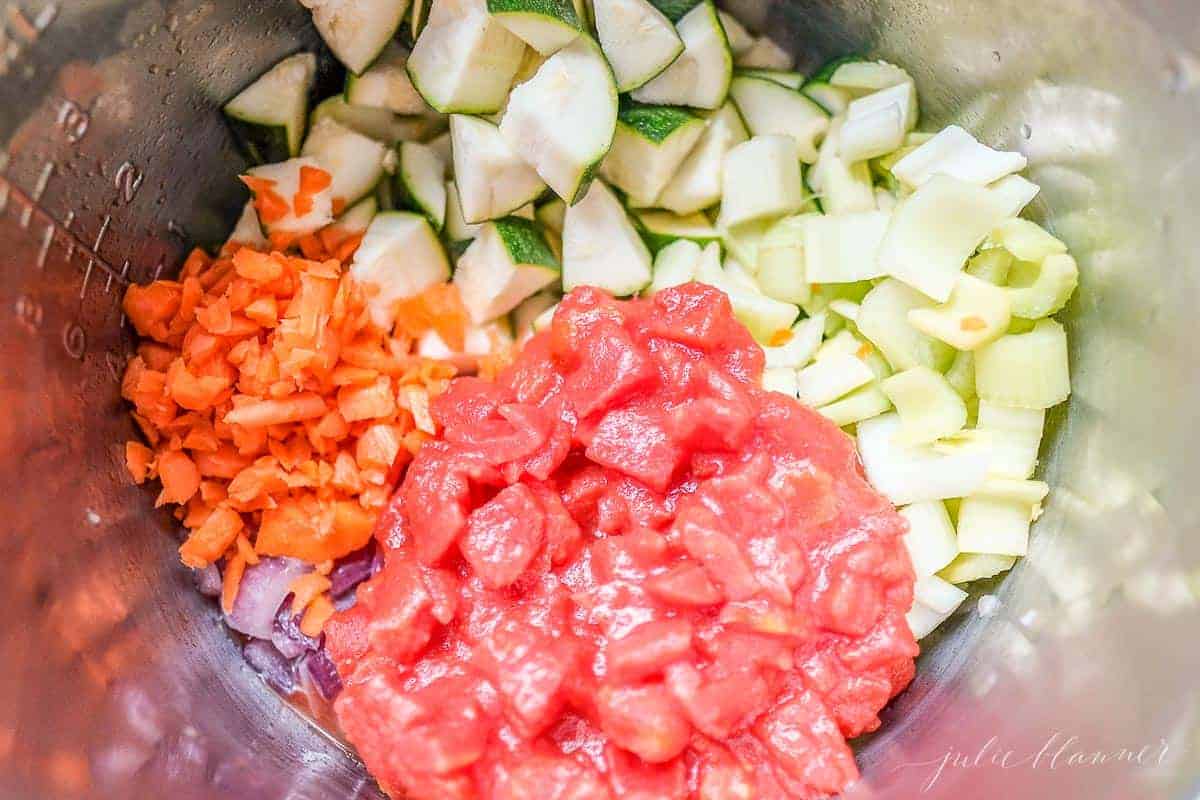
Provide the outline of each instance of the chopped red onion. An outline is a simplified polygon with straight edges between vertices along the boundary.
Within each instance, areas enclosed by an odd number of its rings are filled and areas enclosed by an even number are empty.
[[[211,564],[206,567],[193,573],[193,576],[199,591],[204,595],[210,597],[216,597],[220,595],[222,590],[222,577],[218,568],[215,564]]]
[[[268,641],[255,639],[248,642],[243,649],[245,659],[273,688],[284,694],[291,694],[295,689],[295,675],[292,662],[281,653]]]
[[[367,546],[339,560],[331,572],[330,577],[331,584],[330,593],[332,597],[337,598],[345,594],[362,582],[372,576],[377,570],[375,566],[377,549],[372,542]]]
[[[275,618],[282,602],[290,592],[291,585],[297,577],[310,571],[310,567],[301,561],[289,558],[264,558],[256,565],[247,567],[241,581],[232,612],[227,617],[228,625],[235,630],[258,639],[271,639],[274,632]]]
[[[340,692],[342,688],[342,682],[332,661],[323,649],[306,655],[297,667],[306,671],[322,697],[327,701],[333,700]]]
[[[301,615],[292,614],[290,592],[280,607],[275,619],[271,640],[277,650],[289,659],[295,659],[307,652],[318,650],[321,645],[321,641],[307,636],[299,628]]]

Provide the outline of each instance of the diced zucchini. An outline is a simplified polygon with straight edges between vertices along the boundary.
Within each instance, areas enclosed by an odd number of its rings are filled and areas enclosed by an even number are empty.
[[[561,236],[564,226],[565,215],[567,206],[561,198],[555,197],[535,207],[535,217],[547,229]]]
[[[800,90],[805,82],[805,77],[802,73],[789,70],[752,68],[736,68],[734,75],[739,76],[767,79],[793,90]]]
[[[753,48],[756,43],[755,37],[732,15],[723,10],[718,10],[718,16],[726,35],[730,49],[735,58]]]
[[[919,502],[969,496],[982,484],[988,472],[989,452],[986,445],[963,446],[950,452],[940,452],[928,447],[906,445],[897,438],[901,425],[900,417],[893,412],[857,422],[857,435],[859,451],[869,482],[897,506]]]
[[[484,0],[434,0],[428,23],[408,57],[407,68],[413,84],[430,106],[444,113],[491,114],[501,109],[525,51],[524,43],[488,13]]]
[[[261,219],[267,233],[283,233],[301,236],[314,232],[332,222],[333,191],[330,187],[310,196],[311,206],[304,214],[297,214],[293,199],[299,194],[302,169],[322,169],[323,165],[313,158],[302,157],[275,164],[263,165],[250,169],[247,174],[257,180],[270,182],[270,191],[274,194],[277,204],[280,200],[287,205],[287,212],[274,219]]]
[[[940,501],[926,501],[899,508],[898,512],[909,524],[909,531],[904,537],[904,542],[918,578],[936,574],[954,560],[959,555],[956,532],[944,503]]]
[[[722,167],[725,154],[733,147],[746,141],[749,137],[738,111],[730,101],[710,115],[703,133],[658,197],[657,205],[679,214],[691,214],[716,205],[720,200],[722,189]]]
[[[411,40],[415,42],[423,31],[425,25],[428,20],[428,11],[432,0],[412,0],[411,6],[408,19]]]
[[[960,553],[953,562],[939,572],[939,577],[952,583],[959,584],[992,577],[1000,573],[1011,569],[1015,562],[1015,557],[973,553]]]
[[[332,197],[340,200],[349,206],[370,193],[384,176],[384,160],[388,150],[385,145],[338,122],[330,116],[320,120],[312,127],[302,149],[302,155],[316,160],[332,177]]]
[[[728,228],[750,222],[797,213],[804,207],[806,200],[795,141],[792,137],[784,135],[760,135],[730,149],[725,155],[722,177],[723,194],[720,215],[720,226]]]
[[[916,308],[908,312],[908,321],[914,328],[959,350],[974,350],[1000,337],[1007,330],[1011,317],[1011,304],[1006,290],[964,273],[959,278],[947,302],[935,308]]]
[[[499,128],[486,120],[466,115],[451,115],[451,134],[455,176],[464,220],[472,224],[506,216],[540,196],[547,187],[534,169],[516,154],[502,135]]]
[[[825,312],[819,312],[816,316],[804,318],[791,329],[791,337],[787,342],[779,346],[764,346],[765,364],[767,368],[789,368],[796,370],[803,368],[812,360],[820,345],[824,333],[825,319]]]
[[[377,200],[372,196],[368,196],[348,209],[329,226],[334,229],[340,234],[347,236],[355,236],[365,234],[379,210]]]
[[[800,160],[810,164],[817,160],[817,139],[826,132],[829,125],[829,116],[823,108],[805,95],[764,78],[738,76],[730,84],[730,93],[752,136],[756,137],[769,134],[787,134],[796,141]]]
[[[719,226],[721,233],[723,246],[730,256],[739,262],[747,269],[753,272],[757,272],[759,246],[764,240],[769,229],[774,224],[773,220],[765,219],[759,221],[747,223],[732,227]]]
[[[513,330],[518,342],[522,342],[535,332],[535,323],[543,314],[556,308],[560,298],[558,294],[552,291],[542,291],[524,300],[513,310],[511,317]]]
[[[656,253],[665,246],[680,239],[686,239],[702,245],[715,241],[720,241],[721,235],[703,214],[694,214],[685,217],[662,211],[644,211],[636,214],[635,218],[652,253]]]
[[[550,188],[569,204],[577,203],[585,194],[598,166],[608,152],[614,138],[618,108],[617,94],[612,72],[595,42],[589,36],[580,36],[545,62],[533,77],[513,90],[500,130],[511,149],[533,167]]]
[[[401,115],[416,115],[426,113],[429,109],[424,100],[414,87],[406,70],[406,65],[409,53],[406,49],[393,42],[384,51],[377,61],[359,77],[349,72],[346,82],[345,95],[346,102],[352,105],[384,109]]]
[[[975,358],[977,391],[981,400],[1004,406],[1033,409],[1049,408],[1066,400],[1070,392],[1070,384],[1066,334],[1061,325],[1054,320],[1043,319],[1028,333],[1007,335],[976,351]]]
[[[402,205],[406,208],[426,215],[436,230],[441,231],[446,221],[446,191],[445,187],[446,167],[438,154],[429,146],[413,142],[402,142],[399,148],[399,165],[395,178],[397,195],[403,199]]]
[[[891,402],[875,383],[861,387],[841,399],[818,409],[821,414],[842,428],[884,414],[891,409]]]
[[[947,345],[915,329],[908,321],[908,314],[912,309],[933,307],[933,303],[918,292],[895,280],[888,279],[873,287],[862,300],[856,324],[862,335],[878,348],[894,369],[903,370],[922,365],[938,371],[948,366],[953,357],[953,350]]]
[[[799,89],[806,95],[815,101],[831,115],[844,114],[849,105],[851,98],[850,94],[844,89],[832,86],[824,81],[809,81],[800,86],[792,87]]]
[[[674,24],[678,24],[681,19],[689,12],[699,5],[702,0],[652,0],[655,7]]]
[[[842,127],[841,121],[834,119],[820,148],[817,161],[809,171],[807,177],[811,188],[819,194],[825,214],[836,215],[876,210],[876,196],[868,162],[864,161],[849,163],[838,154]]]
[[[394,113],[385,109],[348,105],[343,95],[336,95],[319,103],[313,110],[311,116],[311,126],[316,127],[324,118],[331,118],[343,125],[371,138],[389,145],[406,138],[405,134],[410,133],[411,121],[400,117]],[[423,121],[428,117],[421,117]]]
[[[379,213],[371,223],[355,255],[350,274],[360,283],[370,287],[367,304],[374,324],[389,331],[395,319],[395,306],[398,301],[417,295],[429,288],[450,278],[450,266],[440,241],[425,216],[408,212],[391,211]]]
[[[618,114],[616,130],[610,151],[601,166],[600,173],[609,183],[624,192],[631,207],[642,208],[655,205],[658,197],[704,131],[705,122],[685,109],[671,106],[648,106],[633,104],[623,107]]]
[[[875,154],[861,157],[872,158],[884,155],[905,145],[907,134],[915,127],[919,114],[914,83],[904,82],[888,88],[879,90],[851,101],[846,110],[846,126],[865,120],[875,120],[870,127],[879,127],[881,123],[877,113],[887,110],[898,112],[900,133],[889,130],[887,135],[890,139],[891,146],[885,148],[880,144]],[[881,132],[878,137],[865,136],[862,141],[883,141]],[[856,150],[865,150],[858,141],[853,147],[844,142],[844,146],[848,146]]]
[[[806,274],[806,262],[804,246],[804,231],[807,222],[818,217],[812,214],[803,214],[782,219],[770,227],[759,245],[757,253],[757,279],[764,294],[781,301],[796,304],[805,304],[811,298],[811,283]]]
[[[580,285],[597,286],[617,296],[629,296],[638,293],[651,282],[651,255],[619,200],[602,181],[593,181],[583,200],[567,208],[564,221],[563,240],[563,289],[568,292]]]
[[[619,92],[626,93],[639,88],[662,73],[684,52],[684,45],[672,22],[648,0],[594,0],[595,24],[600,45],[613,70]]]
[[[1012,255],[1002,248],[995,247],[983,250],[969,260],[966,269],[966,273],[979,279],[998,286],[1002,286],[1007,283],[1009,273],[1014,261]]]
[[[777,70],[784,71],[792,69],[794,62],[792,54],[785,50],[766,36],[757,38],[749,48],[739,55],[735,55],[735,65],[739,67]]]
[[[268,242],[265,236],[253,201],[248,201],[244,207],[233,231],[228,238],[224,249],[235,247],[247,247],[260,250],[265,248]]]
[[[378,58],[396,34],[409,6],[409,0],[306,0],[303,4],[311,10],[315,27],[338,60],[355,74],[360,74]]]
[[[905,83],[913,83],[912,78],[904,69],[883,61],[869,61],[854,57],[835,62],[834,68],[826,79],[830,85],[848,90],[857,95],[867,94],[896,86]],[[819,79],[827,70],[823,69],[814,79]]]
[[[958,544],[961,552],[1009,556],[1023,556],[1027,554],[1029,530],[1033,517],[1033,505],[1017,500],[997,498],[980,495],[965,497],[960,505],[958,517]]]
[[[507,217],[486,224],[458,262],[454,276],[454,283],[459,289],[464,304],[473,321],[478,324],[510,312],[524,300],[557,280],[561,272],[561,266],[551,250],[539,225],[521,217]]]
[[[844,396],[850,392],[873,381],[876,375],[863,361],[854,354],[842,353],[833,353],[819,358],[799,371],[797,398],[813,407],[825,406]]]
[[[1025,156],[1019,153],[998,151],[980,143],[967,131],[957,125],[950,125],[940,131],[931,139],[903,157],[892,166],[891,173],[911,187],[919,187],[937,174],[945,174],[970,183],[986,185],[1024,169],[1027,163]]]
[[[695,279],[702,252],[701,246],[695,242],[687,239],[678,239],[660,249],[655,256],[652,271],[653,279],[646,293],[650,296],[665,289],[685,284]]]
[[[967,420],[967,409],[963,400],[942,374],[923,366],[917,366],[895,374],[881,381],[880,387],[896,408],[902,423],[899,435],[906,444],[926,444],[954,434],[963,429]]]
[[[890,215],[877,211],[867,211],[836,216],[813,216],[804,227],[804,259],[807,281],[815,283],[846,283],[880,277],[883,273],[878,266],[877,253],[888,228]]]
[[[1028,286],[1006,289],[1012,308],[1013,315],[1025,319],[1038,319],[1054,314],[1066,305],[1078,284],[1078,268],[1074,258],[1068,254],[1062,253],[1048,256],[1041,262],[1036,279]]]
[[[990,191],[1004,210],[1006,217],[1016,217],[1036,197],[1040,190],[1039,186],[1019,175],[1014,174],[1001,179],[988,187]]]
[[[677,105],[716,110],[723,103],[729,91],[733,61],[724,30],[711,0],[704,0],[685,14],[676,24],[676,30],[684,46],[683,52],[662,72],[632,92],[633,99],[642,103],[666,105]]]
[[[308,115],[308,98],[314,83],[317,59],[310,53],[298,53],[280,61],[225,105],[224,112],[246,155],[256,164],[281,162],[299,155]]]
[[[967,260],[987,235],[1005,219],[1006,210],[997,197],[984,188],[944,175],[937,175],[920,187],[897,207],[879,253],[881,269],[941,303],[947,300]]]
[[[487,7],[492,16],[532,48],[542,55],[549,55],[566,46],[584,31],[585,21],[579,19],[573,0],[487,0]]]

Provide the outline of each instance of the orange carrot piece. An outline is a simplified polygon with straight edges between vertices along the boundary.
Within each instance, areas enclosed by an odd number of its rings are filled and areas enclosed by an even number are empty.
[[[152,450],[139,442],[133,441],[127,441],[125,450],[126,466],[135,483],[140,485],[149,477],[154,461],[154,454]]]
[[[244,531],[239,533],[236,539],[236,546],[238,554],[242,556],[247,565],[257,565],[260,560]]]
[[[185,280],[192,277],[197,277],[210,268],[213,262],[212,258],[202,249],[197,247],[190,252],[180,271],[180,279]]]
[[[324,626],[337,610],[327,595],[320,595],[312,601],[306,610],[299,626],[302,633],[311,638],[315,638],[321,635]]]
[[[194,375],[184,364],[183,358],[179,358],[173,362],[167,374],[167,390],[174,401],[184,408],[197,411],[209,409],[218,402],[222,395],[230,388],[231,382],[218,377]]]
[[[326,576],[316,572],[311,572],[300,576],[293,581],[289,588],[293,595],[292,610],[293,614],[298,614],[304,611],[314,599],[330,589],[332,583]]]
[[[281,425],[291,422],[300,422],[304,420],[324,416],[326,411],[325,400],[318,394],[306,393],[280,400],[254,400],[236,405],[225,417],[225,422],[230,425],[242,425],[247,427],[260,428],[269,425]]]
[[[225,479],[232,479],[251,464],[251,459],[239,453],[234,447],[227,445],[222,445],[215,451],[210,453],[204,452],[198,452],[193,454],[196,465],[202,476]]]
[[[332,198],[331,208],[333,216],[340,216],[346,209],[347,205],[347,201],[345,197],[339,197],[341,196]]]
[[[163,487],[155,506],[161,506],[167,503],[185,503],[198,491],[201,476],[198,468],[188,455],[180,451],[161,453],[158,459],[158,471]]]
[[[318,167],[302,166],[299,175],[299,190],[306,194],[313,195],[332,187],[332,177],[329,172]]]
[[[337,396],[338,409],[347,422],[389,417],[396,411],[396,399],[391,379],[386,376],[381,376],[373,384],[362,386],[345,386],[339,389]]]
[[[284,274],[284,266],[269,255],[257,252],[248,248],[243,248],[236,253],[233,258],[234,270],[242,277],[260,283],[266,283],[276,280]]]
[[[131,285],[127,291],[122,304],[124,312],[139,334],[164,342],[168,337],[168,324],[175,316],[179,310],[182,299],[182,290],[180,285],[173,282],[159,281],[145,286]]]
[[[226,564],[222,587],[221,602],[222,608],[227,615],[232,613],[246,565],[245,559],[239,554],[234,554]]]
[[[235,543],[244,526],[242,516],[228,507],[221,506],[212,510],[203,524],[193,530],[180,548],[180,556],[183,563],[195,570],[205,567],[219,559],[231,545]]]
[[[376,468],[386,471],[394,462],[403,444],[403,435],[395,426],[381,423],[370,426],[358,439],[355,449],[355,460],[360,469]]]
[[[254,300],[243,309],[247,318],[264,327],[275,327],[278,323],[278,304],[276,298],[270,294]]]

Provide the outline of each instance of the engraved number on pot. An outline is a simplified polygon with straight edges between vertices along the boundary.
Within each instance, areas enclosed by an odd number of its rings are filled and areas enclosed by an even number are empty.
[[[91,119],[90,114],[77,103],[71,100],[64,100],[60,107],[57,119],[59,127],[64,131],[69,142],[77,143],[86,135]]]
[[[131,203],[136,196],[144,181],[144,175],[141,169],[131,162],[126,161],[119,168],[115,177],[115,184],[120,193],[120,199],[126,204]]]
[[[86,353],[87,343],[86,334],[81,326],[74,322],[68,322],[64,327],[62,333],[62,342],[65,350],[71,357],[81,361]]]

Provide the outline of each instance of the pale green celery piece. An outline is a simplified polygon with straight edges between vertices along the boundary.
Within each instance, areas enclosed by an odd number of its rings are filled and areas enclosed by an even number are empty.
[[[971,275],[999,286],[1007,285],[1009,279],[1009,273],[1013,265],[1014,257],[1006,250],[999,247],[994,247],[980,252],[969,260],[965,271]]]

